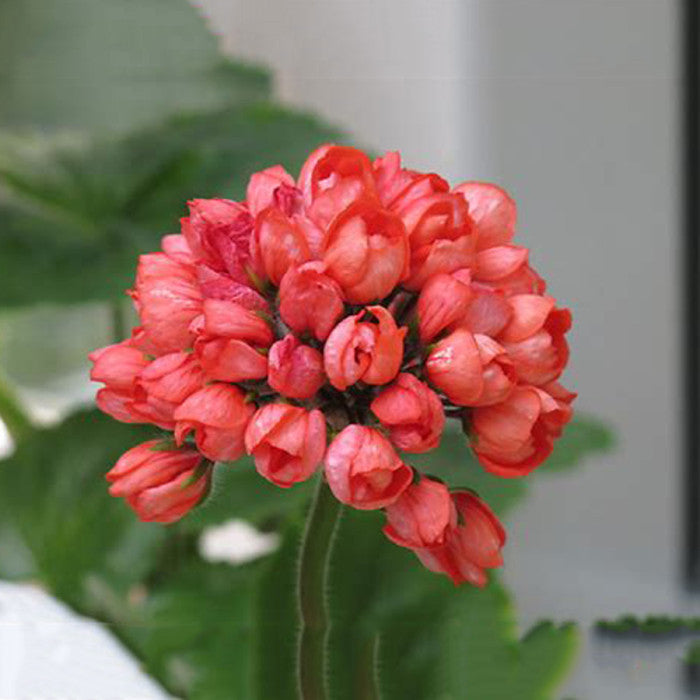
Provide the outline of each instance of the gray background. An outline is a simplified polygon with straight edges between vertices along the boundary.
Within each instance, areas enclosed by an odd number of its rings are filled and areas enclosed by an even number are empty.
[[[579,391],[578,409],[606,418],[618,430],[617,452],[589,463],[572,475],[542,479],[511,521],[505,576],[515,591],[524,627],[539,617],[580,620],[584,626],[602,615],[691,611],[699,606],[679,592],[681,478],[679,408],[680,289],[678,16],[677,3],[670,0],[269,0],[200,0],[200,5],[230,53],[263,62],[274,69],[280,95],[293,104],[315,110],[350,131],[360,144],[377,149],[401,149],[408,165],[438,171],[454,180],[480,178],[501,182],[519,200],[519,239],[533,249],[533,260],[550,284],[551,292],[574,310],[572,366],[564,380]],[[629,697],[638,700],[676,697],[680,646],[679,645],[588,644],[578,671],[567,690],[581,698]]]

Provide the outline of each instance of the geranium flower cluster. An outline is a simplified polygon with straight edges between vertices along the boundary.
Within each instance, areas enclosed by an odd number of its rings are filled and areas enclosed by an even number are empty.
[[[134,447],[122,456],[107,476],[114,496],[123,496],[141,519],[169,523],[183,516],[207,494],[214,462],[231,462],[248,453],[261,476],[284,489],[306,480],[321,468],[335,497],[354,509],[385,509],[387,538],[412,550],[429,569],[447,574],[455,582],[486,583],[486,569],[501,565],[505,531],[489,507],[470,490],[455,490],[411,467],[408,455],[436,449],[448,419],[457,419],[483,468],[501,477],[522,477],[544,462],[569,418],[574,395],[556,383],[568,360],[569,310],[559,309],[528,260],[528,250],[513,243],[517,209],[512,199],[498,186],[470,181],[453,188],[440,176],[402,168],[399,153],[389,153],[373,162],[359,149],[325,144],[310,155],[296,180],[278,165],[252,175],[243,203],[222,199],[192,200],[179,234],[165,236],[161,251],[141,256],[132,296],[141,322],[128,340],[93,352],[92,379],[104,384],[97,394],[98,407],[120,421],[152,423],[173,436]]]

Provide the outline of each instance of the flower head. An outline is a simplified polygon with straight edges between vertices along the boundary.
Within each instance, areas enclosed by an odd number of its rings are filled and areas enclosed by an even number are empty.
[[[446,574],[456,583],[485,584],[487,570],[500,565],[505,532],[490,508],[474,494],[425,475],[405,462],[406,453],[426,453],[438,447],[448,420],[456,419],[480,464],[495,476],[522,477],[546,460],[572,414],[574,395],[558,383],[569,359],[570,312],[545,293],[545,283],[530,264],[528,249],[515,240],[517,214],[514,200],[496,184],[469,181],[452,188],[439,174],[405,168],[397,151],[371,161],[362,150],[328,143],[311,152],[296,179],[279,164],[251,174],[244,200],[192,199],[179,232],[162,237],[162,250],[140,256],[132,297],[140,321],[128,339],[91,353],[92,379],[101,383],[96,404],[119,421],[151,424],[171,433],[164,446],[147,443],[128,451],[108,474],[113,495],[124,496],[142,519],[173,522],[206,497],[214,461],[229,462],[249,453],[261,477],[285,489],[320,473],[337,500],[359,510],[385,509],[385,535],[397,545],[411,549],[429,569]]]

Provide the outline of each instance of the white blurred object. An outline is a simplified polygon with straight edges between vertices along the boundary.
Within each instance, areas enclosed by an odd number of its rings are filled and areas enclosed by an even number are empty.
[[[203,533],[199,541],[199,552],[203,559],[212,562],[224,562],[234,564],[241,564],[258,558],[273,551],[279,545],[279,537],[275,534],[262,533],[244,520],[234,519],[221,524],[222,525],[209,528]]]
[[[0,582],[0,700],[125,700],[166,700],[170,697],[139,669],[138,664],[104,626],[94,621],[80,617],[36,587]]]

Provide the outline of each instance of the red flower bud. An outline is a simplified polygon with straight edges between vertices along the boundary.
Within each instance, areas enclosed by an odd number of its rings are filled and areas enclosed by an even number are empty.
[[[98,408],[105,413],[122,422],[131,423],[147,422],[146,418],[133,407],[137,379],[149,363],[143,352],[135,347],[131,339],[90,352],[89,359],[94,363],[90,375],[92,381],[103,382],[106,386],[97,392],[96,401]]]
[[[393,444],[401,450],[416,453],[430,451],[438,446],[445,422],[444,411],[439,397],[425,384],[409,373],[401,373],[394,384],[382,391],[372,402],[371,409],[389,433]]]
[[[294,187],[295,183],[293,178],[280,164],[255,173],[250,178],[246,193],[246,200],[249,209],[253,216],[255,216],[265,209],[275,203],[275,192],[283,185],[290,187]]]
[[[377,201],[367,198],[352,203],[334,219],[328,231],[323,254],[323,261],[328,275],[337,281],[343,290],[347,300],[353,303],[364,304],[381,299],[390,293],[408,271],[409,254],[408,241],[404,227],[400,219],[381,207]]]
[[[335,437],[328,449],[325,460],[325,472],[330,488],[338,500],[359,509],[375,509],[387,506],[395,502],[411,482],[413,475],[412,469],[402,462],[389,441],[377,430],[354,424],[348,426]]]
[[[268,359],[268,383],[272,389],[289,398],[306,399],[313,397],[325,381],[325,375],[323,369],[323,357],[319,351],[307,345],[302,345],[296,337],[291,334],[272,345]]]
[[[371,163],[366,155],[362,151],[349,147],[327,144],[319,148],[310,155],[301,170],[298,181],[298,186],[303,191],[304,204],[310,217],[322,228],[327,228],[335,217],[353,202],[363,196],[376,197],[376,192]]]
[[[480,406],[495,403],[502,400],[512,389],[515,379],[512,363],[507,356],[505,350],[488,336],[475,335],[463,328],[459,328],[444,339],[438,342],[425,363],[425,371],[430,382],[444,393],[452,403],[462,406]]]
[[[203,308],[204,314],[192,326],[199,335],[194,345],[195,353],[205,372],[209,377],[221,381],[237,382],[264,378],[267,374],[267,357],[259,352],[256,348],[269,346],[274,337],[268,324],[254,312],[248,310],[233,302],[210,299],[204,302]]]
[[[233,281],[245,285],[251,284],[247,269],[250,263],[250,241],[253,229],[253,218],[245,206],[234,201],[223,199],[196,199],[188,203],[190,216],[181,220],[182,233],[186,238],[190,248],[199,261],[217,271],[227,273]]]
[[[275,207],[270,207],[257,215],[252,248],[253,256],[256,269],[275,286],[279,286],[281,279],[290,267],[301,264],[311,259],[311,251],[303,229],[292,219],[279,209]]]
[[[176,422],[175,437],[178,444],[182,444],[188,433],[194,432],[196,444],[204,456],[213,461],[233,461],[242,455],[244,450],[244,432],[255,409],[253,405],[246,403],[244,394],[236,387],[224,384],[210,384],[190,396],[175,410],[174,417]]]
[[[470,281],[470,274],[468,270],[459,270],[451,274],[438,273],[428,280],[421,291],[418,301],[417,309],[419,326],[419,334],[422,342],[428,342],[444,330],[450,327],[463,318],[467,310],[471,296]]]
[[[415,548],[416,554],[427,568],[438,573],[443,573],[450,577],[455,585],[466,582],[481,587],[487,583],[486,569],[500,567],[503,561],[501,552],[506,540],[505,530],[498,519],[487,505],[475,495],[467,491],[462,491],[451,494],[459,517],[459,525],[449,532],[444,545],[430,548]]]
[[[192,354],[183,352],[167,354],[157,358],[142,371],[138,379],[133,404],[134,411],[142,415],[148,421],[171,431],[174,427],[174,411],[184,400],[204,385],[205,377],[200,365]]]
[[[268,404],[256,412],[249,424],[245,434],[245,445],[247,452],[253,456],[257,470],[265,478],[279,486],[286,488],[310,478],[322,460],[326,447],[326,427],[323,415],[319,410],[306,411],[305,409],[285,404]]]
[[[467,204],[462,197],[445,192],[436,192],[430,194],[409,199],[392,206],[392,210],[397,212],[402,219],[408,233],[410,248],[410,276],[404,284],[408,289],[419,290],[431,276],[440,273],[450,273],[462,268],[470,268],[474,257],[475,237],[472,233]]]
[[[475,280],[495,290],[501,291],[508,296],[515,294],[543,294],[546,286],[544,282],[528,264],[529,252],[526,248],[510,245],[502,245],[482,250],[476,256],[473,275]]]
[[[159,355],[186,349],[192,345],[193,336],[190,327],[192,320],[201,312],[202,298],[197,282],[197,277],[193,267],[177,261],[164,253],[152,253],[140,256],[135,288],[131,293],[141,320],[143,332],[139,342],[139,347],[149,354]]]
[[[298,334],[309,330],[318,340],[325,341],[344,309],[342,290],[334,280],[322,273],[323,264],[319,262],[311,262],[298,267],[291,267],[282,279],[279,291],[279,309],[281,317],[288,326]]]
[[[478,251],[510,243],[515,232],[517,213],[515,201],[501,188],[490,183],[474,182],[466,182],[454,188],[453,192],[462,195],[469,205],[469,216],[472,221],[476,239],[476,247]]]
[[[376,385],[388,383],[397,375],[403,358],[403,342],[407,329],[397,327],[393,317],[386,308],[379,306],[368,306],[365,311],[375,316],[379,323],[375,324],[359,321],[364,312],[346,318],[337,325],[328,338],[324,347],[324,364],[326,372],[332,385],[341,391],[360,380],[366,383]]]
[[[443,545],[448,534],[457,525],[457,513],[448,489],[444,484],[423,476],[418,483],[411,484],[401,495],[398,500],[386,508],[387,524],[383,530],[386,536],[397,545],[414,549]]]
[[[89,354],[89,359],[94,363],[90,373],[90,378],[94,381],[103,383],[111,389],[127,393],[131,393],[134,389],[136,380],[143,369],[148,366],[149,362],[142,351],[133,346],[131,338],[121,342],[98,349]]]
[[[518,477],[529,473],[542,463],[552,452],[554,439],[560,436],[563,426],[570,420],[572,413],[570,405],[576,395],[568,392],[557,384],[552,384],[543,389],[526,386],[517,386],[504,401],[498,404],[474,409],[471,413],[470,437],[473,449],[481,464],[490,472],[502,477]]]
[[[571,312],[567,309],[556,309],[554,298],[527,294],[512,296],[507,300],[513,312],[510,321],[501,333],[499,339],[513,362],[516,374],[520,382],[538,385],[542,385],[552,381],[559,377],[568,361],[569,351],[564,335],[571,328]]]
[[[208,299],[203,303],[203,319],[193,327],[197,332],[207,336],[223,337],[246,341],[258,346],[268,347],[274,341],[274,336],[269,325],[259,314],[231,301]]]
[[[111,495],[125,498],[141,520],[168,523],[178,520],[196,505],[208,491],[210,479],[210,470],[198,476],[197,470],[203,459],[195,449],[158,450],[158,439],[138,445],[124,453],[106,476],[111,485],[109,491]]]

